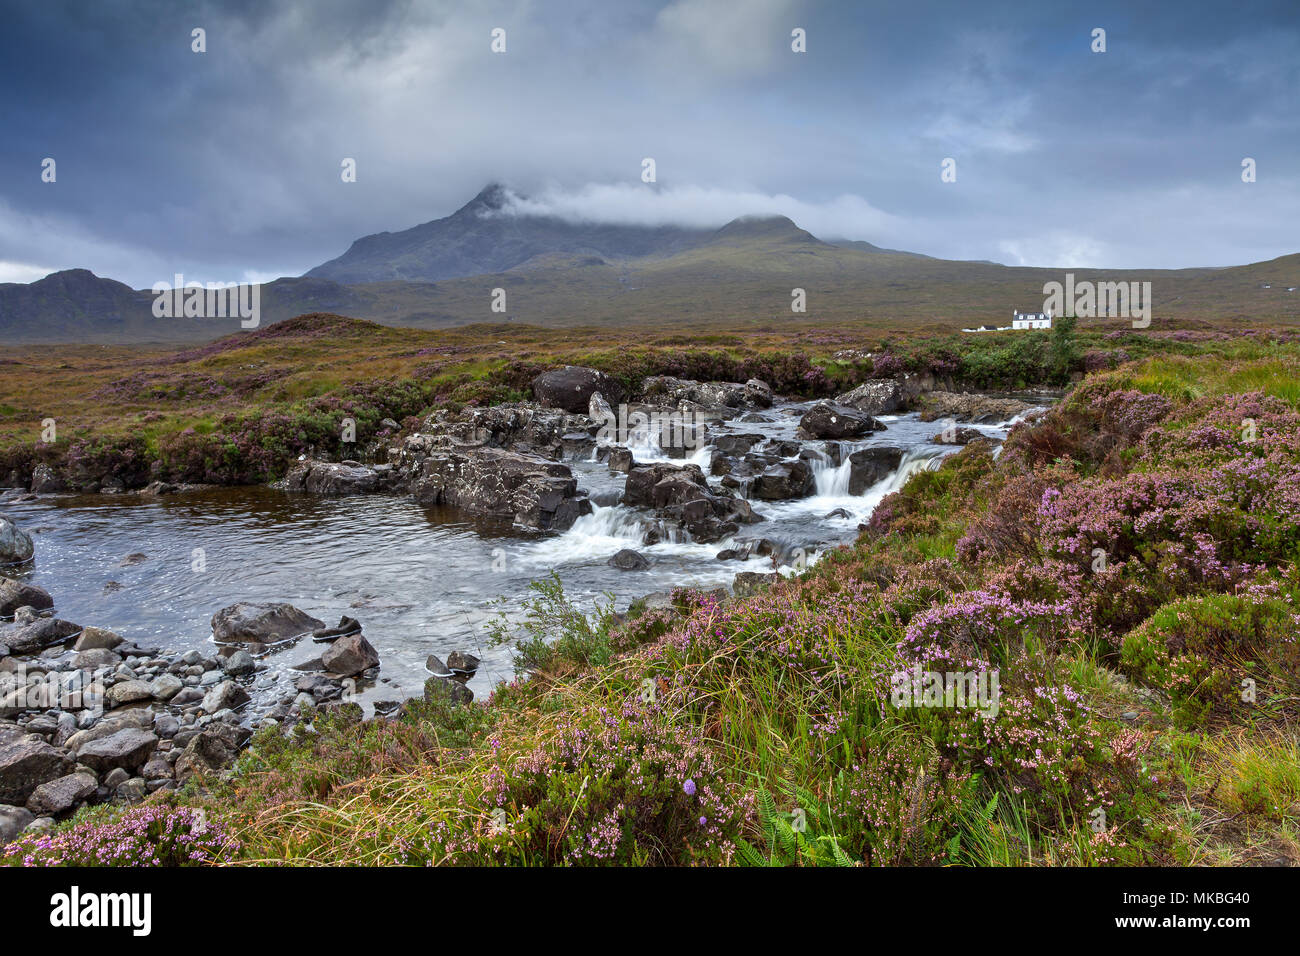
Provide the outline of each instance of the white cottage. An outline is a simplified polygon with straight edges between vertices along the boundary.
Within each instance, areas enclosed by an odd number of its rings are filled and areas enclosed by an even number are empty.
[[[1013,312],[1012,329],[1050,329],[1052,325],[1052,316],[1050,312],[1044,313],[1022,313],[1017,310]]]

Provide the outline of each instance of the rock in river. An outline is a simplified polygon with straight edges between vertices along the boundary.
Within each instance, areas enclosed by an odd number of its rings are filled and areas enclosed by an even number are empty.
[[[247,728],[221,721],[214,721],[200,730],[188,743],[184,751],[175,763],[176,780],[183,781],[195,773],[205,773],[212,772],[232,763],[251,733]]]
[[[451,505],[473,513],[509,517],[519,526],[534,530],[566,530],[580,517],[591,512],[591,502],[578,489],[576,480],[566,465],[536,457],[483,446],[463,451],[437,452],[424,459],[411,490],[419,503]]]
[[[27,802],[28,809],[38,816],[56,816],[66,812],[94,793],[98,785],[95,777],[88,773],[80,772],[63,776],[42,784],[34,790]]]
[[[213,686],[204,697],[202,705],[204,711],[210,714],[214,714],[226,709],[233,709],[241,706],[250,700],[249,694],[238,684],[232,680],[224,680]]]
[[[608,560],[608,565],[622,570],[644,570],[650,567],[650,561],[635,550],[626,548],[619,551]]]
[[[904,452],[901,448],[877,446],[858,450],[849,455],[850,470],[848,491],[850,495],[860,495],[869,488],[895,472],[901,464]]]
[[[932,391],[925,396],[920,417],[924,421],[932,421],[944,418],[950,418],[957,422],[992,423],[1010,420],[1033,407],[1030,403],[1018,399],[994,396],[977,393],[957,393],[942,391]]]
[[[48,647],[62,643],[83,629],[74,623],[58,619],[48,618],[41,618],[30,623],[22,624],[0,625],[0,645],[7,647],[9,652],[16,655],[36,653]]]
[[[256,642],[270,644],[298,636],[325,626],[323,622],[285,603],[257,603],[241,602],[223,609],[214,615],[211,622],[214,639],[219,642]]]
[[[124,639],[120,635],[105,629],[93,626],[86,626],[74,645],[74,650],[83,651],[94,649],[113,649],[122,644]]]
[[[752,497],[762,500],[781,500],[803,498],[812,495],[816,489],[815,477],[809,465],[803,459],[790,462],[779,462],[770,466],[754,479],[752,487]]]
[[[812,438],[822,438],[842,440],[861,436],[883,427],[868,414],[846,406],[823,401],[810,408],[800,419],[800,428],[805,435]]]
[[[34,551],[33,543],[31,537],[23,531],[7,515],[0,515],[0,565],[25,562],[32,558]]]
[[[362,494],[374,491],[380,486],[380,474],[374,469],[364,465],[324,462],[311,459],[295,463],[284,478],[282,486],[286,491],[301,491],[324,495],[343,495]]]
[[[891,378],[871,380],[851,390],[836,397],[835,403],[853,408],[868,415],[890,414],[899,410],[904,405],[904,397],[899,383]]]
[[[780,575],[774,572],[770,573],[752,572],[739,572],[733,579],[733,591],[736,597],[741,598],[751,596],[766,588],[779,579]]]
[[[322,654],[321,660],[325,668],[329,673],[345,677],[354,676],[379,664],[379,656],[374,647],[360,634],[353,634],[338,639]]]
[[[39,611],[53,606],[53,600],[47,591],[35,585],[5,577],[0,577],[0,615],[10,616],[20,607],[29,606]]]
[[[77,761],[102,774],[116,768],[135,770],[144,764],[158,743],[158,737],[152,733],[138,728],[125,728],[109,735],[86,743],[77,752]]]

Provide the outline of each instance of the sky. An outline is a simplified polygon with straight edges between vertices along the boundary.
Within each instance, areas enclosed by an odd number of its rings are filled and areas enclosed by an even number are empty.
[[[143,289],[181,272],[188,281],[255,281],[303,273],[370,233],[399,230],[453,213],[492,180],[523,196],[516,209],[586,220],[719,226],[740,215],[785,214],[819,237],[852,239],[944,257],[1052,267],[1168,268],[1243,264],[1300,251],[1300,1],[1132,2],[916,0],[858,3],[803,0],[368,0],[362,3],[327,0],[0,0],[0,281],[28,282],[61,268],[85,268]],[[355,160],[356,182],[343,182],[343,160]],[[655,160],[655,183],[641,179],[646,157]],[[193,30],[203,29],[206,52],[194,52]],[[505,52],[491,49],[496,29],[504,30]],[[1255,182],[1242,181],[1247,158],[1254,160]],[[806,52],[794,51],[794,30],[803,30]],[[956,181],[940,175],[950,158]]]

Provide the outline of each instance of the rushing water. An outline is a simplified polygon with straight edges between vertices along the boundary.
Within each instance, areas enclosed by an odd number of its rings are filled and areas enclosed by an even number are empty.
[[[112,629],[140,643],[178,652],[194,647],[212,653],[210,617],[236,601],[286,601],[333,625],[343,613],[358,618],[381,657],[381,680],[361,696],[364,701],[397,700],[420,693],[427,655],[467,649],[484,660],[471,686],[480,697],[513,672],[508,650],[486,645],[486,624],[502,610],[516,613],[530,583],[557,571],[570,597],[588,605],[606,592],[615,595],[620,609],[641,595],[684,585],[726,586],[742,570],[770,571],[769,558],[720,562],[715,555],[729,543],[700,544],[682,540],[642,546],[640,520],[650,513],[613,504],[598,505],[565,533],[524,535],[506,521],[473,518],[453,509],[421,507],[406,497],[377,495],[325,498],[243,486],[151,499],[128,495],[58,496],[24,502],[0,500],[0,504],[36,541],[36,561],[21,575],[51,592],[61,618]],[[843,449],[882,445],[901,447],[907,452],[899,471],[857,497],[848,494],[849,466],[814,461],[817,495],[787,502],[753,502],[766,521],[742,528],[738,538],[764,537],[811,554],[849,541],[883,496],[899,487],[914,470],[931,466],[956,449],[927,442],[939,426],[908,415],[880,417],[889,428]],[[604,463],[583,460],[568,463],[595,501],[615,501],[625,476],[610,473]],[[792,440],[803,405],[784,405],[764,413],[771,423],[730,422],[730,430]],[[262,686],[292,678],[291,665],[319,654],[323,647],[306,639],[268,659]],[[621,571],[605,563],[616,551],[630,546],[652,561],[648,571]],[[663,457],[644,437],[633,449],[639,463]],[[707,471],[714,451],[706,446],[690,458]],[[976,427],[992,437],[1004,437],[1008,424]],[[804,447],[822,449],[824,441],[804,443]],[[841,508],[849,517],[826,517]]]

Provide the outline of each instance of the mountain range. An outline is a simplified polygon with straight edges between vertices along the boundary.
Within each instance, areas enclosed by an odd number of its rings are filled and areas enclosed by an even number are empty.
[[[425,328],[507,321],[545,326],[738,327],[795,323],[812,326],[865,322],[886,326],[1006,324],[1012,310],[1035,311],[1043,306],[1043,286],[1073,272],[1078,280],[1150,282],[1157,318],[1300,322],[1300,253],[1239,267],[1168,270],[1110,270],[1010,267],[986,261],[956,261],[882,248],[865,241],[820,240],[785,217],[741,217],[718,229],[585,223],[512,212],[506,188],[494,182],[453,214],[402,231],[363,236],[341,255],[297,277],[280,278],[261,287],[262,325],[308,312],[332,312],[394,325]],[[209,340],[239,329],[237,319],[158,319],[152,313],[154,294],[73,268],[30,283],[0,283],[0,339],[7,344],[47,342],[188,342]],[[805,289],[807,312],[791,312],[792,289]]]

